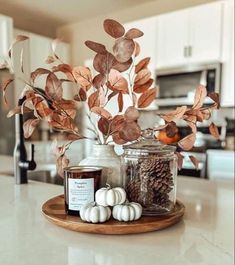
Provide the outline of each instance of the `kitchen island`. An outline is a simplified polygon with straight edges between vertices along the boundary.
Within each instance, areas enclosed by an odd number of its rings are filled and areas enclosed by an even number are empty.
[[[63,192],[62,186],[31,181],[24,185],[14,185],[14,177],[0,175],[0,265],[67,265],[139,265],[151,265],[155,264],[164,265],[172,264],[177,265],[191,264],[220,265],[232,265],[234,253],[234,181],[209,181],[201,179],[182,177],[178,177],[178,198],[186,205],[186,212],[183,220],[174,226],[157,232],[133,235],[118,236],[87,234],[78,233],[64,229],[48,222],[41,213],[41,206],[46,200]]]

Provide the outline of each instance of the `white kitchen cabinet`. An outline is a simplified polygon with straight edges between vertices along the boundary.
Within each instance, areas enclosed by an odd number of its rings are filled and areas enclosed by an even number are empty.
[[[3,63],[4,61],[8,56],[8,51],[13,39],[13,22],[12,18],[2,15],[0,15],[0,63]]]
[[[161,68],[173,66],[177,66],[188,63],[202,63],[210,61],[217,61],[221,59],[221,46],[222,24],[222,2],[216,2],[195,7],[162,15],[158,17],[157,48],[157,68]]]
[[[157,29],[156,33],[157,37],[157,50],[156,56],[157,62],[157,68],[166,67],[173,65],[179,65],[187,63],[186,50],[189,44],[188,35],[189,28],[188,27],[188,10],[184,10],[182,11],[172,12],[172,13],[161,15],[158,18]]]
[[[200,62],[217,61],[221,59],[221,47],[222,25],[222,6],[221,1],[217,3],[207,4],[189,9],[189,57],[190,62]]]
[[[234,107],[235,103],[234,102],[234,50],[234,1],[232,0],[228,0],[224,2],[223,30],[222,45],[223,49],[222,50],[222,61],[223,65],[222,72],[221,98],[221,106],[224,107]]]
[[[52,39],[42,36],[35,34],[31,33],[29,34],[30,40],[30,65],[31,71],[33,71],[37,68],[48,68],[48,64],[45,63],[45,61],[49,54],[50,56],[51,54],[51,47]]]

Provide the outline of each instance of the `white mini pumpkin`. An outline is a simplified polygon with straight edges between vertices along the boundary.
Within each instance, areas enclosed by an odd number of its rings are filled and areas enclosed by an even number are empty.
[[[141,217],[142,213],[142,207],[139,203],[131,202],[132,203],[127,203],[123,205],[117,205],[113,207],[112,215],[114,219],[118,220],[119,221],[126,221],[124,222],[130,221],[137,220]]]
[[[126,193],[124,189],[120,187],[112,188],[111,188],[109,184],[108,187],[105,187],[98,190],[95,195],[95,200],[98,205],[105,206],[113,206],[121,204],[125,202],[126,198]]]
[[[80,210],[80,217],[83,221],[93,223],[101,223],[105,222],[109,220],[111,216],[111,211],[109,207],[106,207],[97,205],[93,202],[91,203],[89,203],[82,206]]]

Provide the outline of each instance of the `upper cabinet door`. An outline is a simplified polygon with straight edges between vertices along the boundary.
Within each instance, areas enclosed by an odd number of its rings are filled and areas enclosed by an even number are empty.
[[[144,35],[141,37],[134,40],[140,45],[140,54],[137,56],[136,61],[137,62],[142,59],[146,57],[151,57],[151,61],[150,62],[149,67],[152,71],[156,69],[156,37],[157,21],[157,17],[152,17],[144,19],[128,23],[124,25],[127,31],[132,28],[137,28],[144,32]]]
[[[36,34],[30,33],[30,61],[31,71],[33,71],[37,68],[48,68],[48,64],[45,62],[48,56],[48,55],[52,55],[51,48],[52,39],[42,36]]]
[[[3,63],[4,61],[8,56],[8,51],[13,39],[13,22],[12,18],[6,16],[0,15],[0,63]]]
[[[189,9],[189,58],[190,62],[199,62],[201,63],[211,61],[216,61],[221,59],[221,50],[222,16],[222,3],[220,2],[200,6]]]
[[[187,9],[182,11],[179,11],[162,15],[158,17],[157,32],[157,67],[159,68],[172,66],[184,64],[187,60],[188,33],[188,13]]]

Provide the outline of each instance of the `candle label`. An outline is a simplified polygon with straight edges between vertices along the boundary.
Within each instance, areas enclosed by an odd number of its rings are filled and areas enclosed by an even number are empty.
[[[80,210],[82,205],[89,203],[94,201],[94,181],[93,177],[88,179],[68,179],[68,188],[69,198],[69,202],[68,206],[69,210],[73,210],[78,211]]]

